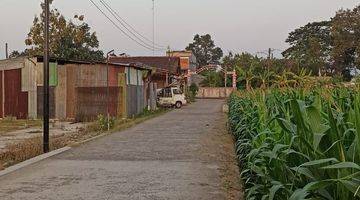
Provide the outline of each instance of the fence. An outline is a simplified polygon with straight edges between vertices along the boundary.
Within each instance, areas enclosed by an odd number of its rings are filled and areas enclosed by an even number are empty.
[[[233,88],[222,88],[224,87],[218,88],[204,87],[200,87],[197,96],[197,98],[202,98],[206,99],[207,98],[211,99],[212,98],[217,99],[228,98],[234,90]]]

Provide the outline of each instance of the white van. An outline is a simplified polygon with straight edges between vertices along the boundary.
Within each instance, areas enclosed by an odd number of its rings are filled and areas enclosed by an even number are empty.
[[[160,106],[174,106],[178,109],[187,104],[186,98],[182,91],[176,87],[169,87],[165,88],[158,90],[158,97],[157,101]]]

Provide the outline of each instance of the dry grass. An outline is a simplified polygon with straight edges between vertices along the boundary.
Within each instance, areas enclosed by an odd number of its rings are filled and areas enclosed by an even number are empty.
[[[142,122],[160,115],[164,113],[164,110],[160,110],[155,112],[145,114],[133,119],[117,120],[114,127],[111,131],[105,133],[101,131],[99,124],[95,122],[87,126],[87,128],[71,134],[65,134],[50,138],[50,149],[55,150],[66,146],[78,144],[89,139],[102,135],[105,135],[120,131],[131,127]],[[36,138],[27,139],[21,142],[16,143],[7,145],[5,152],[0,152],[0,170],[13,165],[32,158],[42,154],[42,137],[34,137]]]
[[[17,120],[9,117],[1,120],[0,121],[0,135],[8,132],[13,131],[19,130],[31,127],[39,127],[42,125],[42,121],[40,120]]]

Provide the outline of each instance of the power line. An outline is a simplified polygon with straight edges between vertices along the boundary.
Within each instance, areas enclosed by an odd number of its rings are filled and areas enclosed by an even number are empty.
[[[152,40],[149,39],[138,31],[131,25],[112,8],[111,7],[105,0],[100,0],[100,1],[104,6],[115,18],[121,25],[133,35],[140,40],[145,43],[149,42],[154,44],[152,45],[158,47],[156,48],[161,48],[161,49],[165,48],[164,46],[157,44]],[[147,42],[141,40],[143,39],[146,40]],[[138,37],[138,36],[142,38],[142,39],[139,38]]]
[[[130,39],[139,45],[149,50],[153,50],[151,46],[150,47],[146,44],[144,44],[138,41],[132,37],[127,33],[120,27],[105,13],[93,0],[88,0],[107,18],[118,30],[119,30]]]
[[[152,50],[163,50],[165,49],[157,48],[153,47],[153,46],[139,37],[128,28],[117,16],[116,13],[114,13],[113,9],[106,4],[106,3],[101,0],[100,1],[102,5],[103,3],[103,5],[109,12],[121,25],[123,27],[132,35],[138,40],[142,43],[148,45],[146,46],[152,47]]]

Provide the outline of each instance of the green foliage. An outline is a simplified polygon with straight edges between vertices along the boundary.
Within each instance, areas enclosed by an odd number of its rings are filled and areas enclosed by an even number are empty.
[[[208,71],[204,72],[200,75],[204,76],[204,80],[202,81],[200,85],[208,87],[223,87],[224,85],[224,81],[223,77],[222,72],[211,71]]]
[[[285,90],[257,91],[232,95],[229,101],[229,122],[231,130],[236,139],[236,150],[242,171],[241,175],[246,188],[246,199],[326,199],[346,200],[351,199],[360,199],[360,95],[358,89],[335,88],[333,89],[301,90],[289,89]]]
[[[113,128],[115,123],[115,119],[111,117],[110,117],[109,121],[107,117],[103,115],[99,115],[97,120],[99,127],[100,130],[98,131],[107,131],[109,126],[110,130],[111,129]]]
[[[199,90],[199,87],[196,85],[198,84],[192,83],[189,88],[190,96],[190,101],[194,102],[195,101],[195,97],[196,97]]]
[[[223,56],[223,52],[220,47],[216,47],[214,42],[209,34],[199,36],[201,35],[195,34],[193,43],[190,43],[186,48],[186,50],[191,51],[193,52],[197,59],[198,65],[201,67],[206,65],[215,63],[219,63],[219,61],[222,57]]]
[[[100,61],[104,59],[103,52],[97,49],[99,48],[99,42],[95,32],[91,32],[90,26],[84,22],[84,16],[75,15],[73,20],[67,21],[63,15],[56,9],[52,9],[50,15],[50,56],[71,60],[77,60]],[[39,16],[35,16],[33,23],[25,43],[29,47],[25,52],[31,55],[42,55],[44,48],[44,5],[41,4],[43,11]]]
[[[331,21],[323,21],[319,22],[310,23],[290,33],[288,38],[287,38],[286,42],[290,44],[289,48],[282,53],[285,58],[296,60],[298,64],[309,70],[313,71],[313,74],[317,74],[324,67],[332,48],[331,45]]]
[[[293,63],[288,60],[284,59],[269,58],[265,59],[257,57],[247,53],[237,54],[229,53],[223,60],[224,66],[226,66],[228,71],[235,70],[237,74],[237,85],[239,89],[243,89],[250,90],[254,88],[260,88],[264,90],[268,88],[285,88],[289,87],[300,88],[306,88],[313,87],[319,84],[318,78],[315,77],[311,77],[312,71],[305,68],[301,68],[297,66]]]
[[[283,52],[283,57],[297,61],[298,65],[312,71],[314,75],[320,72],[329,75],[342,75],[345,80],[351,80],[350,68],[360,67],[360,6],[356,6],[354,9],[340,10],[328,21],[310,23],[291,32],[286,42],[290,44],[289,48]]]

